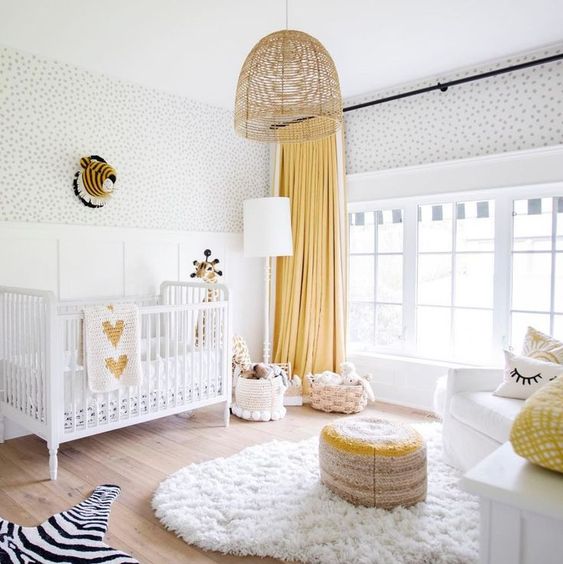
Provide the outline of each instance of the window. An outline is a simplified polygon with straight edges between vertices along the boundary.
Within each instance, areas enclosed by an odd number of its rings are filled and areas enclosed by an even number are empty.
[[[518,351],[528,324],[563,340],[563,203],[562,188],[538,195],[538,190],[524,187],[445,197],[406,198],[387,202],[382,206],[354,203],[350,211],[350,288],[349,343],[351,351],[389,351],[433,359],[485,364],[499,357],[503,348],[511,345]]]
[[[563,197],[549,198],[520,199],[513,202],[512,271],[511,330],[511,342],[513,346],[519,347],[528,324],[548,334],[563,334]]]
[[[349,334],[351,347],[355,350],[369,350],[375,347],[394,349],[401,343],[403,332],[402,310],[403,292],[403,215],[401,209],[394,209],[350,214],[350,330]]]
[[[417,325],[417,349],[422,355],[437,358],[454,357],[459,360],[471,360],[477,349],[488,358],[491,352],[492,337],[494,254],[494,202],[489,200],[425,205],[418,207]]]

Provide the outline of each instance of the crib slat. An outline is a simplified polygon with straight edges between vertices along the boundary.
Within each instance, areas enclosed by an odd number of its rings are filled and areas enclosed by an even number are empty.
[[[84,352],[86,344],[84,342],[83,319],[78,319],[77,321],[76,330],[78,342],[82,342],[82,357],[78,359],[78,351],[76,351],[77,362],[80,361],[82,366],[81,389],[81,399],[83,418],[83,425],[84,429],[88,429],[91,425],[89,419],[89,395],[88,378],[85,354]],[[96,409],[97,399],[95,399],[93,407],[93,419],[97,417],[97,407]],[[96,425],[96,419],[94,419],[92,427]]]
[[[18,358],[18,348],[17,305],[17,295],[12,295],[11,314],[11,323],[12,329],[11,328],[12,339],[12,355],[13,361],[10,372],[12,391],[12,403],[14,408],[19,409],[19,404],[16,373]]]
[[[17,406],[20,411],[24,410],[23,401],[22,372],[23,350],[22,342],[23,340],[23,331],[21,313],[22,308],[21,305],[23,297],[22,295],[17,295],[16,298],[16,318],[15,316],[17,336],[16,342],[17,350],[17,368],[15,376],[16,378],[16,386]]]
[[[185,404],[189,401],[188,398],[188,384],[187,386],[188,378],[187,366],[188,360],[188,348],[187,343],[188,339],[189,317],[189,311],[184,311],[182,315],[182,319],[183,325],[182,324],[183,344],[183,360],[182,365],[183,371],[183,403]]]
[[[174,365],[175,369],[174,400],[174,406],[178,406],[178,394],[180,373],[179,372],[179,364],[180,360],[179,353],[180,326],[181,316],[180,318],[181,312],[177,309],[175,312],[175,350]]]
[[[11,372],[13,355],[12,346],[13,339],[8,339],[8,334],[11,334],[11,299],[10,294],[6,293],[4,296],[5,300],[5,348],[4,348],[6,356],[9,361],[6,366],[5,373],[6,402],[10,404],[12,403],[11,396]]]
[[[198,316],[198,349],[197,353],[198,363],[198,399],[203,399],[203,337],[204,337],[203,332],[203,318],[205,314],[205,311],[202,311]]]
[[[22,306],[20,314],[23,329],[22,334],[22,346],[23,350],[22,361],[22,376],[23,398],[24,413],[29,416],[30,412],[29,401],[29,364],[30,356],[28,334],[28,296],[22,296]]]
[[[152,348],[151,344],[152,326],[152,316],[149,312],[147,316],[147,349],[145,357],[145,378],[142,380],[148,382],[147,407],[147,412],[151,412],[150,398],[151,394],[151,370]],[[137,397],[138,411],[140,414],[141,408],[142,395],[139,390]],[[155,356],[158,360],[158,352],[159,342],[157,338],[155,345]],[[158,361],[155,359],[155,369]],[[158,332],[158,322],[157,325],[157,334]]]
[[[188,350],[188,391],[189,401],[195,401],[195,360],[196,348],[195,344],[196,322],[195,310],[187,311],[188,315],[189,352]]]
[[[210,353],[213,341],[214,333],[213,335],[214,321],[214,310],[212,309],[207,312],[207,330],[208,334],[206,340],[205,346],[206,350],[206,397],[209,398],[210,396],[210,387],[211,381],[210,377],[211,359],[211,353]]]
[[[77,404],[76,392],[75,391],[77,342],[76,333],[76,328],[77,324],[75,320],[71,320],[65,323],[65,329],[68,335],[69,332],[69,353],[70,375],[70,394],[71,402],[72,424],[73,432],[76,432],[78,412],[76,408]],[[82,394],[83,399],[86,394]],[[82,415],[85,415],[84,410]]]
[[[40,350],[40,384],[41,388],[40,397],[41,406],[40,411],[40,420],[43,421],[46,419],[46,381],[45,377],[46,371],[46,342],[45,335],[46,327],[45,329],[46,320],[46,305],[42,300],[39,309],[39,315],[38,334],[40,345],[39,352]]]

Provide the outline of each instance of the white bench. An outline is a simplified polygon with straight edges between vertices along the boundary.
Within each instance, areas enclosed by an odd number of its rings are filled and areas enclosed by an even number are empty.
[[[514,453],[511,444],[507,442],[466,473],[459,484],[463,489],[478,496],[480,500],[481,526],[480,531],[480,564],[561,564],[563,560],[563,475],[532,464]]]

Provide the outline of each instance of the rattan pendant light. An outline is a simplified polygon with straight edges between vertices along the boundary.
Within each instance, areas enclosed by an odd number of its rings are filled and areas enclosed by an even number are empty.
[[[328,52],[317,39],[301,31],[286,29],[269,34],[257,43],[247,57],[242,67],[237,86],[235,108],[235,130],[242,137],[263,142],[302,142],[323,138],[335,132],[342,124],[342,100],[337,70]]]

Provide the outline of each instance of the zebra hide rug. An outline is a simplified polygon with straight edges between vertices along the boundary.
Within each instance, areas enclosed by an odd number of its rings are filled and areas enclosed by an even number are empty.
[[[102,541],[107,530],[111,505],[120,493],[120,487],[113,485],[101,485],[96,488],[90,497],[69,509],[55,515],[36,527],[25,527],[0,519],[0,564],[15,563],[63,563],[74,564],[91,562],[118,564],[138,564],[137,560],[122,552],[108,546]]]

